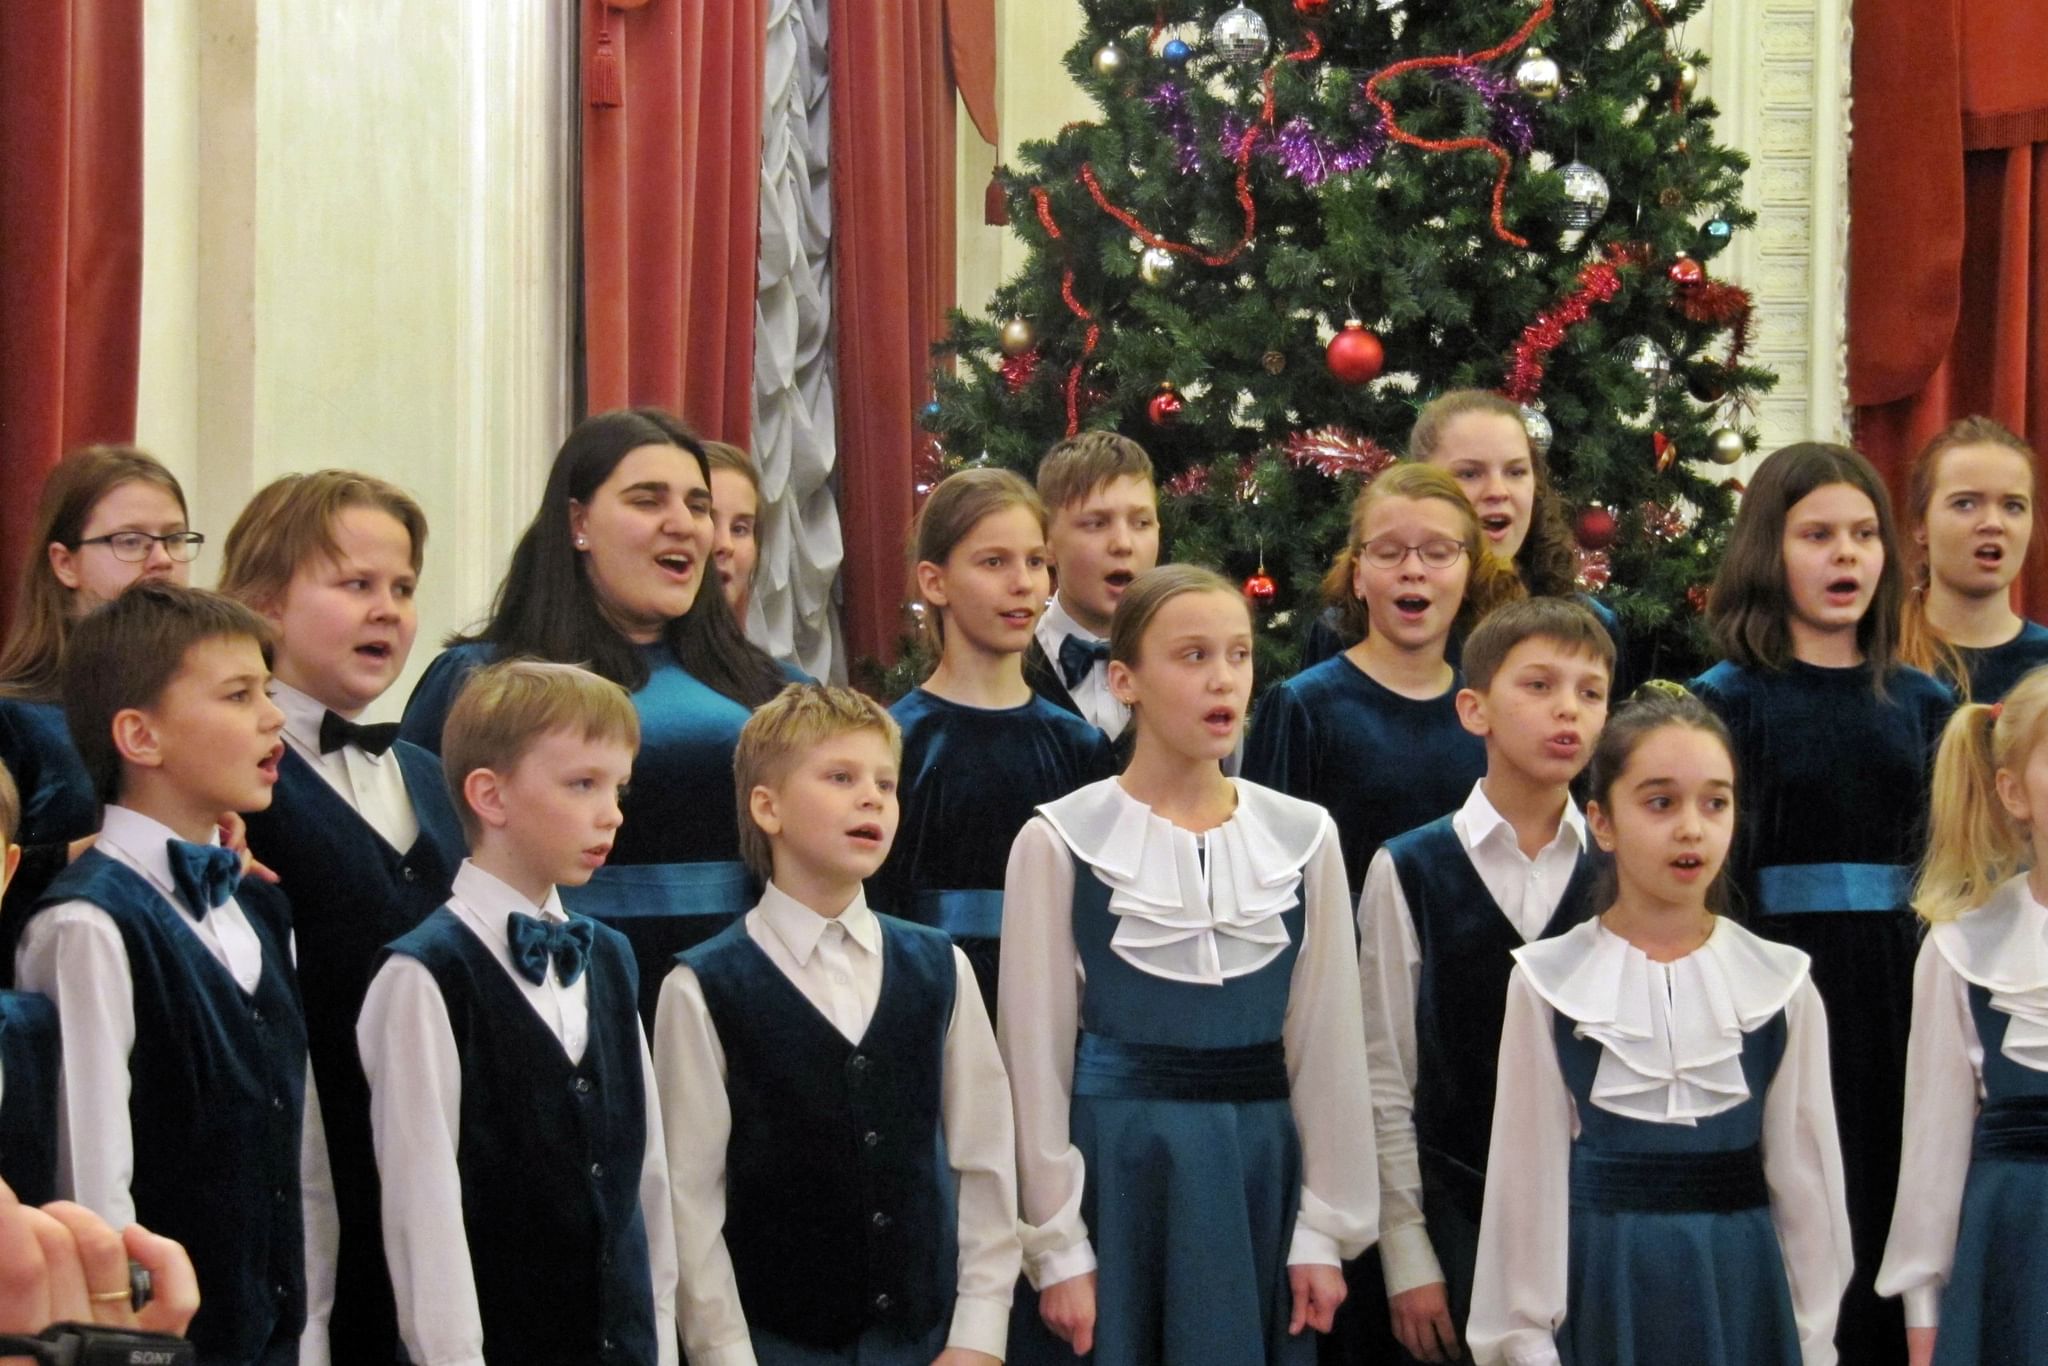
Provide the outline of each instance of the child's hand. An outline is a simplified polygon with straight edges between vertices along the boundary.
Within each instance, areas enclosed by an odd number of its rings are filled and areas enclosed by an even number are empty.
[[[1906,1334],[1908,1353],[1908,1366],[1931,1366],[1938,1329],[1930,1327],[1923,1328],[1907,1327]]]
[[[1459,1354],[1457,1335],[1450,1316],[1445,1283],[1434,1282],[1389,1296],[1389,1307],[1393,1333],[1407,1352],[1419,1362],[1434,1363],[1456,1360]]]
[[[279,875],[256,859],[248,848],[246,822],[240,814],[229,811],[220,818],[219,825],[223,844],[241,856],[241,870],[244,876],[253,876],[263,881],[274,884],[280,881]]]
[[[1054,1335],[1071,1346],[1078,1357],[1092,1352],[1096,1310],[1097,1275],[1092,1271],[1058,1283],[1040,1292],[1040,1312],[1043,1322]]]
[[[1002,1366],[1001,1358],[968,1348],[948,1347],[933,1361],[932,1366]]]
[[[1289,1280],[1293,1295],[1293,1309],[1289,1330],[1290,1335],[1300,1335],[1306,1326],[1324,1334],[1331,1331],[1336,1310],[1346,1298],[1347,1288],[1340,1268],[1322,1264],[1295,1264],[1288,1267]]]

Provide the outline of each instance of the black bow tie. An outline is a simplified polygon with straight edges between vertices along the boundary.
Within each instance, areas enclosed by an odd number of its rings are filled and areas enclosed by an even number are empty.
[[[1109,642],[1101,640],[1090,641],[1068,634],[1061,642],[1057,655],[1065,685],[1071,689],[1087,676],[1097,663],[1107,661],[1110,651]]]
[[[320,753],[325,755],[352,743],[368,755],[380,756],[388,752],[397,738],[400,728],[398,723],[358,724],[328,710],[322,717],[319,734]]]

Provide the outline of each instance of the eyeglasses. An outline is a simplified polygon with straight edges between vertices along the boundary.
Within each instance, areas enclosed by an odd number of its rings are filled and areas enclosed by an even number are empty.
[[[1425,567],[1444,568],[1456,563],[1466,552],[1465,544],[1451,539],[1434,539],[1415,546],[1389,540],[1379,539],[1362,543],[1358,553],[1373,567],[1381,569],[1398,568],[1412,552]]]
[[[177,562],[189,562],[195,559],[206,539],[204,534],[187,531],[158,535],[137,531],[124,531],[102,536],[80,540],[74,548],[92,545],[107,545],[117,560],[129,563],[141,563],[148,559],[154,546],[161,543],[168,557]]]

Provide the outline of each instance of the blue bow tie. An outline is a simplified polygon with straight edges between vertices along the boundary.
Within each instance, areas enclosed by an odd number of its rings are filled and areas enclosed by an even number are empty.
[[[234,850],[215,844],[199,844],[171,838],[166,844],[172,878],[178,891],[195,918],[203,919],[209,911],[227,902],[234,894],[241,880],[241,857]]]
[[[1107,640],[1088,641],[1073,635],[1067,635],[1060,644],[1058,658],[1065,685],[1070,689],[1075,688],[1097,663],[1108,661],[1110,650]]]
[[[552,922],[514,911],[508,918],[508,938],[514,963],[521,975],[537,986],[545,983],[551,959],[562,986],[572,986],[585,971],[594,941],[594,930],[590,922],[574,919],[564,922]]]

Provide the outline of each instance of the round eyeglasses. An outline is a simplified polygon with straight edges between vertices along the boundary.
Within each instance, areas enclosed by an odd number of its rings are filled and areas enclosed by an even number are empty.
[[[1402,564],[1412,552],[1428,568],[1444,568],[1453,564],[1466,553],[1465,544],[1448,538],[1428,540],[1415,546],[1391,540],[1378,539],[1366,542],[1360,547],[1359,554],[1369,564],[1378,569],[1393,569]]]
[[[169,558],[178,562],[190,562],[195,559],[206,539],[204,534],[187,531],[157,535],[139,531],[124,531],[80,540],[74,548],[92,545],[106,545],[118,560],[129,563],[146,562],[154,545],[161,544]]]

